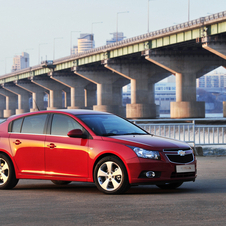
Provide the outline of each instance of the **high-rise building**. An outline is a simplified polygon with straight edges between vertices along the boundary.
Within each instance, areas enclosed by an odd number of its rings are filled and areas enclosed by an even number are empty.
[[[29,66],[29,54],[25,52],[22,52],[22,55],[18,55],[13,58],[12,72],[14,72],[14,71],[26,68],[30,67]]]
[[[78,53],[81,53],[89,50],[95,47],[94,40],[94,36],[95,35],[86,33],[84,34],[80,34],[80,38],[78,38]]]
[[[78,46],[73,46],[73,48],[71,50],[71,55],[75,55],[78,54]]]
[[[120,41],[124,39],[125,38],[126,38],[123,33],[124,32],[115,32],[110,34],[114,35],[113,36],[113,38],[109,40],[106,41],[106,45],[114,43],[118,41]]]
[[[226,74],[224,73],[220,73],[214,72],[216,73],[207,74],[203,76],[198,79],[197,80],[197,88],[222,88],[226,87]]]

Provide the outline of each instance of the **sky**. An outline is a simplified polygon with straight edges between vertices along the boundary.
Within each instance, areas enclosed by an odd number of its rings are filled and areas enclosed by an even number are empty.
[[[221,12],[226,10],[226,0],[149,0],[149,12],[148,9],[148,0],[0,0],[0,76],[11,72],[14,55],[21,55],[23,51],[29,53],[30,57],[30,66],[34,66],[39,64],[39,60],[49,60],[61,58],[70,55],[70,45],[77,45],[77,39],[81,33],[94,33],[95,47],[106,45],[106,40],[113,38],[111,33],[116,32],[117,16],[118,18],[118,32],[124,32],[126,39],[147,33],[148,29],[148,11],[149,13],[149,31],[154,31],[179,24],[188,21],[188,15],[191,20]],[[188,8],[189,3],[190,1],[190,11]]]

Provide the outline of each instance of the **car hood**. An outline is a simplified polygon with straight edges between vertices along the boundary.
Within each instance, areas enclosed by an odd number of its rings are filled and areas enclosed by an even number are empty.
[[[146,148],[143,146],[147,146],[150,147],[154,150],[173,149],[179,149],[177,148],[183,149],[187,149],[191,147],[187,144],[183,142],[176,140],[158,136],[150,135],[121,135],[119,136],[103,137],[104,140],[110,140],[122,143],[128,145],[141,147]]]

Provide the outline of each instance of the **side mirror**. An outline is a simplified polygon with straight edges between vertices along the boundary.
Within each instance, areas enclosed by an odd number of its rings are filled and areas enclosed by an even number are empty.
[[[74,129],[70,131],[66,134],[70,137],[79,138],[87,138],[87,135],[84,133],[83,132],[81,129]]]

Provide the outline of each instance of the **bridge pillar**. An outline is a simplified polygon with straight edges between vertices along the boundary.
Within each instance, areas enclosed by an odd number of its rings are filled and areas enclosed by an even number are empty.
[[[97,93],[97,87],[95,83],[90,82],[86,87],[85,85],[85,107],[89,109],[93,109],[93,106],[97,104],[96,91]]]
[[[4,117],[3,110],[5,109],[6,105],[6,97],[2,95],[1,94],[0,92],[0,118],[3,118]]]
[[[76,67],[74,73],[89,81],[90,81],[95,84],[96,84],[97,90],[96,94],[97,98],[97,105],[93,105],[93,110],[101,111],[105,112],[109,112],[123,116],[124,116],[122,104],[122,91],[121,91],[123,86],[129,83],[129,81],[116,74],[114,74],[110,71],[105,68],[101,65],[97,67],[88,66],[86,67]],[[120,92],[118,93],[116,95],[116,92]],[[121,98],[118,97],[121,96]]]
[[[154,65],[152,65],[144,60],[136,59],[130,62],[117,60],[105,60],[105,67],[127,79],[131,82],[131,104],[126,104],[126,118],[156,118],[156,110],[155,97],[154,92],[155,94],[154,87],[155,83],[161,80],[165,77],[167,77],[166,73],[169,73],[164,70],[160,69]],[[153,76],[157,73],[159,73],[159,76]]]
[[[30,93],[18,87],[13,83],[8,83],[3,85],[3,88],[17,95],[18,97],[18,108],[17,108],[15,113],[17,114],[21,114],[29,111],[29,103]]]
[[[15,85],[25,90],[26,90],[32,94],[32,109],[31,107],[30,112],[41,110],[43,110],[45,109],[44,104],[44,95],[47,90],[37,85],[36,85],[29,80],[27,79],[22,79],[24,80],[19,80],[15,82]]]
[[[86,86],[91,82],[85,79],[84,79],[77,75],[72,72],[66,72],[62,73],[58,72],[52,72],[48,75],[50,75],[50,78],[70,88],[70,106],[66,108],[73,109],[80,109],[85,108],[85,90]]]
[[[36,76],[38,77],[33,77],[31,78],[31,82],[49,91],[49,103],[47,109],[48,110],[61,109],[61,108],[66,105],[62,103],[62,90],[67,90],[64,85],[61,84],[55,81],[54,81],[48,77],[40,77]]]
[[[196,75],[195,77],[193,73],[186,73],[180,74],[182,73],[177,73],[175,74],[176,78],[176,102],[172,102],[170,103],[171,111],[171,118],[188,118],[199,117],[197,118],[205,117],[205,103],[203,102],[197,102],[196,99]]]
[[[161,53],[160,51],[152,55],[150,54],[144,58],[147,60],[167,70],[176,76],[176,102],[171,102],[170,104],[171,114],[171,118],[193,118],[195,117],[200,118],[205,117],[205,102],[196,102],[196,83],[197,73],[202,70],[206,62],[206,58],[202,58],[198,56],[185,56],[183,55],[179,56],[169,55],[165,53]]]
[[[202,45],[203,48],[209,51],[225,60],[226,60],[226,46],[225,42],[221,43],[223,42],[212,42],[214,43],[209,42],[211,43],[206,43]],[[226,117],[226,101],[224,101],[223,104],[223,117]],[[224,63],[220,66],[224,66],[226,69],[226,61],[224,61]]]
[[[4,89],[1,86],[0,91],[0,95],[4,96],[5,97],[5,107],[3,107],[4,111],[3,109],[3,117],[6,118],[10,117],[10,116],[15,114],[15,109],[17,109],[18,105],[17,95],[9,91]],[[4,103],[4,102],[2,103],[3,105]]]

